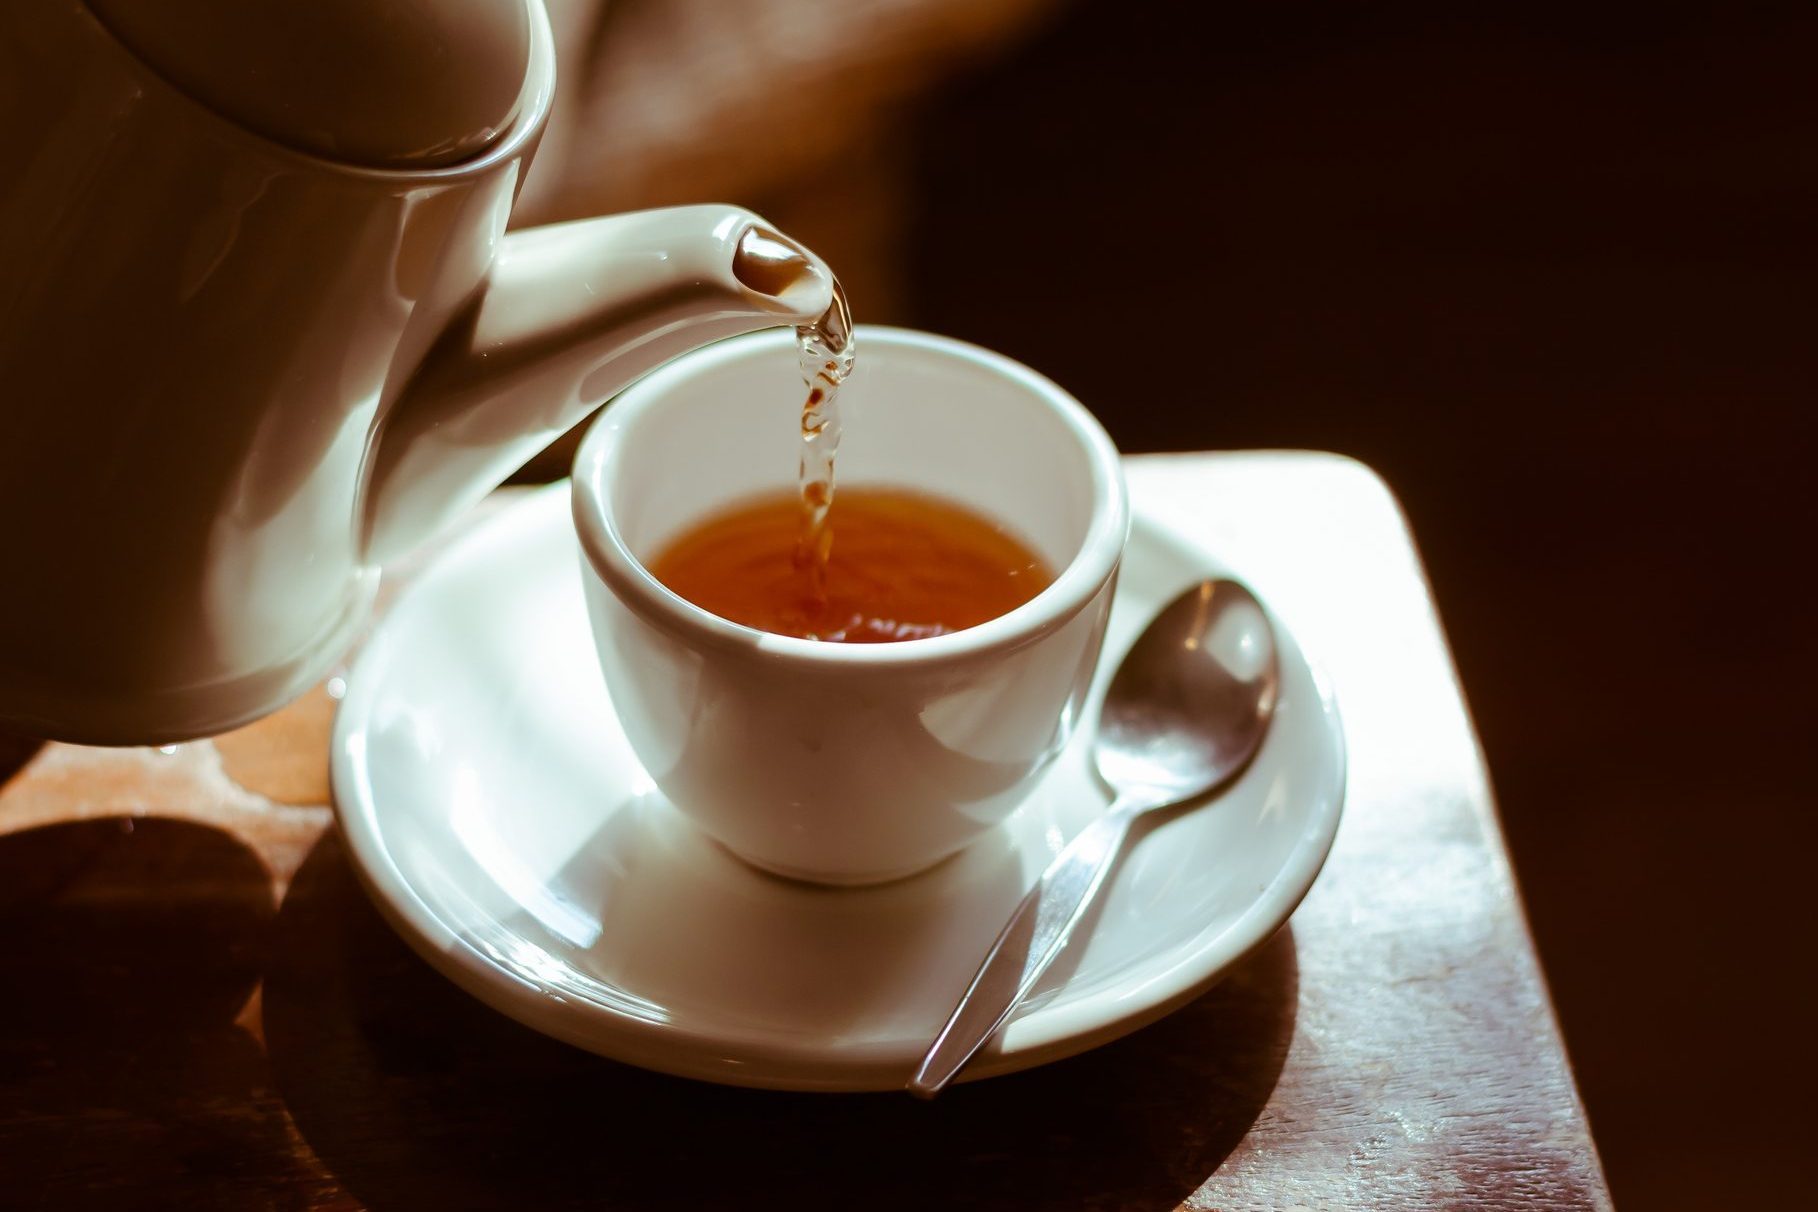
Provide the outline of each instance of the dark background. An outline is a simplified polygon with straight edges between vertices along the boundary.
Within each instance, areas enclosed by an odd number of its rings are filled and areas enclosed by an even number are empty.
[[[916,121],[907,321],[997,347],[1048,372],[1095,408],[1125,450],[1303,447],[1342,451],[1370,463],[1400,496],[1421,549],[1485,747],[1519,881],[1615,1198],[1623,1209],[1732,1206],[1808,1189],[1803,1146],[1814,1130],[1810,762],[1812,609],[1802,588],[1813,545],[1814,341],[1818,339],[1818,9],[1100,2],[1074,4],[1029,43],[944,91]]]

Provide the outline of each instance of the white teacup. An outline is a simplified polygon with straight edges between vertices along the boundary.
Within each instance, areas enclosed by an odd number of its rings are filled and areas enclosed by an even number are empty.
[[[729,340],[677,360],[624,392],[589,433],[576,459],[574,504],[587,600],[606,685],[633,749],[661,791],[697,825],[743,859],[781,875],[828,883],[867,883],[908,875],[952,854],[1009,814],[1068,738],[1097,660],[1129,523],[1118,452],[1084,407],[1051,381],[999,355],[950,339],[905,330],[860,327],[857,367],[841,398],[845,429],[836,483],[901,486],[945,497],[1009,528],[1058,572],[1055,581],[1031,601],[979,626],[933,638],[881,644],[840,644],[765,633],[715,616],[665,588],[643,565],[686,527],[737,500],[794,484],[803,393],[792,333],[777,330]]]

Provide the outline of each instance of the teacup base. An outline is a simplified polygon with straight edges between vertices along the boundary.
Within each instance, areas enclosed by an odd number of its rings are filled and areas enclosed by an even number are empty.
[[[715,845],[740,862],[767,875],[797,883],[830,888],[858,888],[892,883],[922,875],[952,860],[972,843],[967,844],[932,861],[884,871],[854,874],[821,872],[772,864],[741,854],[731,847],[714,839]]]

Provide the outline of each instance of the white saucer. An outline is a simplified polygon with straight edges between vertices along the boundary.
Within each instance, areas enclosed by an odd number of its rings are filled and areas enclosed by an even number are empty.
[[[747,1086],[831,1090],[893,1089],[904,1082],[1015,903],[1065,841],[1107,802],[1086,764],[1094,713],[1085,714],[1073,744],[1008,824],[931,872],[889,885],[842,891],[796,884],[755,872],[695,832],[653,789],[629,752],[598,673],[582,599],[567,485],[557,485],[504,512],[442,554],[382,620],[353,670],[334,734],[334,782],[341,825],[356,868],[384,915],[427,960],[476,997],[532,1028],[609,1057],[674,1074]],[[1160,823],[1129,849],[1084,943],[1063,957],[968,1077],[1011,1072],[1087,1049],[1153,1020],[1204,990],[1283,923],[1310,886],[1335,837],[1344,786],[1344,744],[1332,696],[1284,628],[1280,634],[1284,684],[1273,729],[1255,763],[1226,795]],[[1152,612],[1177,591],[1222,566],[1144,517],[1139,502],[1101,668],[1101,683]]]

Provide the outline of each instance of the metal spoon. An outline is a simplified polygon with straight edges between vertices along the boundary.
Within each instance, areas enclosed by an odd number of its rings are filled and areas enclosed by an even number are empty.
[[[1111,868],[1135,819],[1201,797],[1225,785],[1249,763],[1265,736],[1277,699],[1279,667],[1273,631],[1263,607],[1243,585],[1229,579],[1207,580],[1180,595],[1156,616],[1123,660],[1106,693],[1093,753],[1100,777],[1117,794],[1114,804],[1071,840],[1016,909],[906,1088],[925,1099],[939,1093],[995,1034],[1061,951]]]

